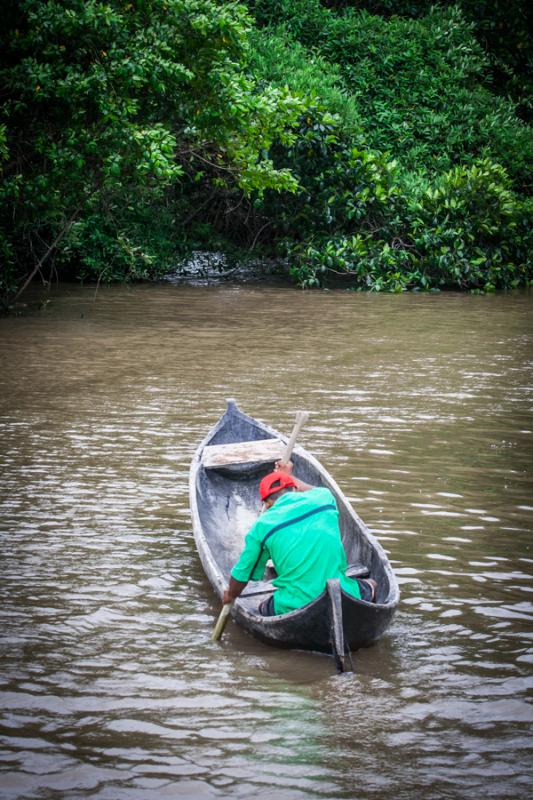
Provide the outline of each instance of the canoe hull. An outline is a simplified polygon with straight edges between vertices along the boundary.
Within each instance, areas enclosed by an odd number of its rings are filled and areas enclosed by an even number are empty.
[[[332,649],[331,626],[328,596],[324,593],[312,603],[291,613],[269,618],[261,617],[249,613],[241,606],[237,605],[234,609],[233,616],[236,622],[260,640],[279,647],[330,653]],[[342,611],[345,642],[350,650],[369,646],[383,635],[389,626],[396,609],[392,607],[384,609],[372,604],[359,602],[342,591]]]

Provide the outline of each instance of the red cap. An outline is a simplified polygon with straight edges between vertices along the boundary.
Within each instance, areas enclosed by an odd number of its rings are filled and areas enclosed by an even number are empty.
[[[290,474],[279,471],[275,471],[264,477],[260,483],[259,490],[262,501],[266,500],[269,496],[283,489],[291,487],[296,487],[296,482]]]

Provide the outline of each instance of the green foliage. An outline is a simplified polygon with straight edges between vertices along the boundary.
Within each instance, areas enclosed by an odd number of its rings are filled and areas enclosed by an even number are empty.
[[[166,273],[173,265],[176,254],[176,225],[171,205],[163,200],[156,204],[148,191],[143,196],[139,191],[127,199],[122,191],[115,196],[96,197],[89,204],[82,218],[74,222],[65,238],[56,260],[56,268],[64,264],[78,264],[77,277],[83,280],[97,279],[104,282],[123,280],[144,280]]]
[[[481,291],[525,285],[531,280],[530,239],[531,204],[517,193],[529,189],[532,157],[532,131],[515,115],[513,104],[491,93],[485,82],[488,69],[487,56],[458,7],[431,9],[429,2],[390,4],[393,10],[418,19],[376,16],[360,10],[371,3],[348,4],[303,0],[255,0],[250,4],[273,56],[262,56],[262,75],[267,79],[287,74],[298,92],[305,91],[300,77],[307,73],[301,58],[313,65],[311,85],[315,104],[305,125],[302,120],[296,143],[282,155],[304,189],[283,204],[284,215],[266,208],[288,243],[293,277],[303,286],[318,286],[334,279],[358,289],[394,291],[451,288]],[[355,130],[331,117],[325,126],[319,114],[343,109],[331,88],[330,77],[358,125]],[[275,41],[280,31],[297,39],[306,49],[294,49],[290,58]]]
[[[483,291],[514,288],[529,284],[533,279],[531,219],[531,201],[521,201],[510,190],[509,179],[501,166],[484,160],[472,166],[455,168],[425,187],[418,186],[415,194],[403,198],[404,207],[396,218],[386,220],[380,231],[347,237],[343,235],[293,253],[293,275],[304,286],[320,286],[333,272],[344,277],[353,288],[396,292],[414,288],[431,289],[465,289]]]
[[[300,44],[284,26],[279,26],[262,30],[252,29],[249,36],[250,52],[248,67],[256,79],[265,85],[271,85],[281,89],[287,86],[292,94],[305,99],[316,106],[320,106],[332,114],[338,116],[344,134],[356,140],[362,138],[362,128],[358,105],[354,97],[347,91],[340,68],[319,55]]]
[[[517,118],[513,103],[493,93],[490,81],[498,68],[509,85],[524,73],[526,35],[515,31],[516,59],[505,53],[512,38],[503,3],[497,2],[499,23],[490,22],[489,2],[479,4],[479,20],[470,0],[431,8],[427,1],[250,0],[246,6],[232,0],[15,0],[7,3],[1,37],[0,82],[4,104],[0,113],[0,295],[16,295],[34,275],[46,282],[59,273],[99,280],[144,279],[159,276],[174,262],[177,249],[200,242],[203,247],[240,246],[290,254],[294,278],[303,286],[321,285],[334,277],[357,289],[386,290],[449,288],[481,291],[525,285],[531,281],[531,201],[524,196],[530,189],[532,142],[530,128]]]
[[[11,242],[6,231],[0,228],[0,262],[1,266],[0,273],[0,300],[10,292],[12,292],[16,284],[16,276]],[[7,133],[5,125],[0,125],[0,173],[3,181],[4,163],[8,159],[9,155],[7,144]]]
[[[345,287],[359,290],[384,291],[398,292],[418,283],[419,276],[411,255],[405,249],[394,247],[382,240],[376,240],[369,234],[358,234],[351,236],[340,235],[316,245],[312,244],[299,251],[293,251],[291,270],[293,276],[303,288],[319,287],[328,283],[332,276],[340,276]]]
[[[490,78],[493,86],[503,93],[508,93],[518,103],[524,118],[531,120],[533,79],[533,6],[521,0],[440,0],[439,6],[458,6],[467,20],[472,23],[475,36],[487,55],[491,68]],[[386,17],[397,16],[416,18],[426,16],[436,4],[433,0],[330,0],[325,4],[332,8],[342,9],[349,5]]]
[[[299,191],[279,202],[279,198],[268,192],[261,207],[272,226],[272,233],[277,237],[295,241],[330,233],[335,230],[356,231],[362,226],[375,225],[394,204],[397,191],[393,183],[397,165],[385,156],[368,148],[362,129],[355,100],[346,90],[339,69],[295,42],[283,27],[253,33],[251,40],[254,49],[250,62],[256,76],[277,86],[288,85],[290,92],[303,97],[307,106],[300,118],[291,144],[280,143],[270,151],[276,165],[289,169],[298,181]]]
[[[65,269],[67,252],[77,257],[85,270],[100,275],[148,275],[158,271],[158,258],[144,258],[144,227],[136,229],[134,213],[115,230],[111,215],[93,236],[79,236],[80,230],[99,224],[93,208],[108,208],[116,204],[134,208],[150,194],[154,216],[175,185],[201,180],[206,173],[216,186],[261,194],[265,189],[294,191],[297,183],[288,170],[275,168],[267,153],[274,141],[292,142],[291,130],[304,106],[284,88],[264,87],[245,74],[250,20],[244,7],[232,2],[220,3],[215,0],[148,0],[133,2],[86,0],[24,0],[12,9],[2,33],[3,61],[0,74],[4,104],[4,179],[0,195],[0,227],[5,248],[12,252],[16,276],[40,271],[53,255]],[[98,236],[106,244],[99,250],[111,263],[95,263],[93,244]],[[77,230],[77,247],[69,244]],[[143,269],[131,265],[140,257]],[[3,288],[13,290],[12,278]]]
[[[323,7],[318,0],[258,0],[253,5],[262,23],[282,22],[293,35],[341,70],[345,87],[355,102],[368,144],[373,148],[392,152],[405,170],[424,169],[435,173],[449,169],[456,163],[471,163],[481,156],[488,156],[503,164],[519,188],[530,189],[533,142],[530,130],[516,116],[513,104],[492,94],[482,83],[489,64],[482,48],[473,35],[473,24],[466,21],[458,7],[432,9],[427,15],[415,20],[396,17],[388,19],[350,8],[338,14]]]
[[[269,26],[274,27],[283,23],[296,39],[309,48],[319,45],[325,34],[325,29],[331,17],[330,11],[322,6],[320,0],[248,0],[247,4],[250,10],[259,26]]]
[[[395,163],[361,145],[355,147],[345,136],[339,119],[318,106],[310,106],[301,120],[296,141],[278,155],[298,179],[301,188],[298,194],[286,199],[282,206],[266,203],[266,210],[280,231],[295,238],[314,236],[333,230],[355,231],[366,225],[376,225],[394,206],[398,190],[394,183]]]
[[[531,233],[522,223],[527,207],[510,191],[510,183],[503,167],[484,160],[470,167],[458,167],[445,174],[416,201],[411,203],[411,236],[426,276],[431,284],[446,287],[492,290],[513,288],[530,280],[533,276],[530,253]]]

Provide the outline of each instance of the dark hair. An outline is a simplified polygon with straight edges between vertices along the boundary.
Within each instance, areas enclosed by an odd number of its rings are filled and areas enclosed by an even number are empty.
[[[287,492],[291,492],[295,491],[296,487],[292,486],[290,487],[284,487],[274,492],[273,492],[267,497],[265,502],[270,499],[277,499]]]

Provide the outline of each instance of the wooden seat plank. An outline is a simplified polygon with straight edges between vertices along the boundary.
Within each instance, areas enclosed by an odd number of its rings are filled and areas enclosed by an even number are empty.
[[[254,441],[240,442],[227,444],[206,446],[202,452],[202,466],[207,469],[233,464],[256,463],[270,463],[282,458],[285,446],[279,439],[272,438]]]

